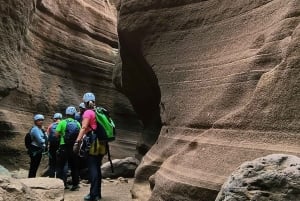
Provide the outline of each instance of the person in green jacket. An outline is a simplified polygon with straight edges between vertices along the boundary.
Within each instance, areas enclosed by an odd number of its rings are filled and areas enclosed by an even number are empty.
[[[66,189],[68,189],[67,181],[67,177],[64,168],[67,163],[71,170],[72,182],[72,186],[70,190],[74,191],[79,189],[79,172],[78,155],[73,152],[73,146],[76,140],[78,135],[81,128],[80,123],[74,119],[77,112],[75,106],[70,106],[66,108],[66,119],[60,121],[56,128],[56,134],[59,139],[59,148],[57,153],[57,157],[58,169],[57,174],[58,178],[62,179],[64,183]]]

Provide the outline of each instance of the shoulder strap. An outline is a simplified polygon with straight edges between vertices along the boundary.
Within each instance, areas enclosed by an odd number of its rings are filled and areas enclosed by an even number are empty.
[[[97,119],[96,114],[97,116],[95,109],[91,110],[95,113],[95,119],[97,125]],[[92,128],[90,124],[88,125],[90,129],[91,128],[92,131],[96,131],[97,128],[95,129]],[[97,136],[98,138],[98,135]]]
[[[32,139],[32,137],[31,133],[33,128],[35,127],[33,125],[29,130],[29,134],[31,137]]]

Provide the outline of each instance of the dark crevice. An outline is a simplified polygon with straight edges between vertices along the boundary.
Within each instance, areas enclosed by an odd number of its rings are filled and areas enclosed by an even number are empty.
[[[161,129],[161,125],[160,110],[159,106],[161,99],[161,94],[160,89],[157,78],[154,71],[145,58],[141,49],[140,39],[134,34],[126,35],[126,33],[119,33],[120,47],[120,54],[122,61],[122,85],[120,91],[126,95],[130,101],[133,108],[141,120],[143,124],[143,129],[140,140],[137,144],[137,149],[140,155],[144,155],[151,147],[157,139]]]
[[[120,52],[123,63],[122,76],[122,91],[130,100],[135,110],[142,120],[145,126],[147,126],[147,122],[151,121],[154,115],[158,118],[160,117],[159,110],[159,105],[161,97],[160,89],[159,87],[157,78],[153,70],[147,62],[142,54],[140,50],[140,46],[133,43],[129,44],[123,40],[122,34],[120,37],[120,43],[121,45]]]
[[[9,139],[15,136],[13,132],[12,132],[13,130],[13,126],[11,122],[4,121],[0,121],[0,140],[7,139]]]

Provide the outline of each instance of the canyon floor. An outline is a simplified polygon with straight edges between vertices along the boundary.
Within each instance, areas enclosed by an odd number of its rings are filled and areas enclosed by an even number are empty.
[[[133,181],[133,179],[126,179],[129,183],[118,180],[105,180],[104,178],[102,185],[102,197],[101,201],[132,201],[130,191]],[[80,188],[78,191],[74,191],[66,190],[65,191],[64,201],[82,201],[84,196],[88,194],[90,185],[82,182],[80,184]]]
[[[130,190],[133,184],[133,178],[121,178],[119,179],[103,179],[102,182],[102,197],[101,201],[132,201]],[[80,186],[79,190],[75,191],[71,191],[67,189],[65,191],[64,197],[64,201],[83,201],[84,196],[89,193],[89,191],[90,185],[85,182],[85,180],[80,181]],[[28,174],[28,171],[23,169],[19,169],[19,170],[12,171],[12,173],[13,177],[18,178],[26,178]]]

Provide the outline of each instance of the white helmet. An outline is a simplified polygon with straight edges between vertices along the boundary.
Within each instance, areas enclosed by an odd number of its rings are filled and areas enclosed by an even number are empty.
[[[44,116],[41,114],[36,114],[34,117],[34,121],[40,120],[44,120]]]
[[[62,114],[60,113],[55,113],[53,117],[53,119],[62,119]]]
[[[87,93],[85,93],[83,97],[83,100],[84,102],[95,101],[95,97],[93,93],[89,92]]]
[[[79,108],[81,108],[85,109],[85,105],[83,101],[82,103],[79,104]]]
[[[65,111],[66,115],[73,115],[77,112],[75,107],[74,106],[70,106],[66,108],[66,113]]]

